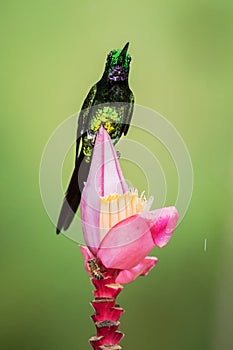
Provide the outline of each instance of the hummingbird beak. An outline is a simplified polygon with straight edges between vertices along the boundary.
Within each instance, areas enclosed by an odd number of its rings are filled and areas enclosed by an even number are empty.
[[[120,59],[124,60],[128,49],[129,43],[130,42],[127,42],[121,51],[121,52],[118,59]]]

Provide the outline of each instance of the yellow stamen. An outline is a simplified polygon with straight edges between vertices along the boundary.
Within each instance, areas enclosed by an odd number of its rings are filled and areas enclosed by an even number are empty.
[[[132,189],[127,192],[123,194],[112,194],[108,196],[104,197],[100,197],[100,215],[99,219],[100,227],[100,239],[102,240],[109,230],[115,225],[119,222],[133,215],[137,214],[141,212],[145,209],[147,202],[146,198],[143,192],[139,198],[137,190]]]

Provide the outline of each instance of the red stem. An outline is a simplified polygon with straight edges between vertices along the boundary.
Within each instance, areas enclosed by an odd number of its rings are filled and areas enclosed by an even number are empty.
[[[96,328],[97,334],[89,339],[90,343],[95,350],[120,350],[121,348],[118,344],[124,335],[118,329],[120,323],[118,320],[124,311],[116,302],[116,298],[123,288],[123,286],[115,282],[118,271],[114,270],[109,270],[104,273],[104,279],[97,279],[91,276],[91,281],[95,287],[94,293],[95,299],[90,302],[95,311],[95,314],[91,316]]]

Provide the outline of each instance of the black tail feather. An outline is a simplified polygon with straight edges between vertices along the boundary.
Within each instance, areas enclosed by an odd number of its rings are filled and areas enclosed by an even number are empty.
[[[57,224],[56,233],[59,234],[61,230],[67,230],[71,223],[79,206],[81,198],[82,191],[84,186],[84,182],[86,182],[90,167],[90,162],[88,163],[84,160],[84,156],[82,152],[77,161],[67,190],[61,209]]]

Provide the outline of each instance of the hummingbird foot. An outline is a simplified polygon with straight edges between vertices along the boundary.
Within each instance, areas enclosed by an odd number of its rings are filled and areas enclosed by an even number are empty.
[[[118,150],[116,150],[117,157],[119,160],[121,156],[121,152]]]

